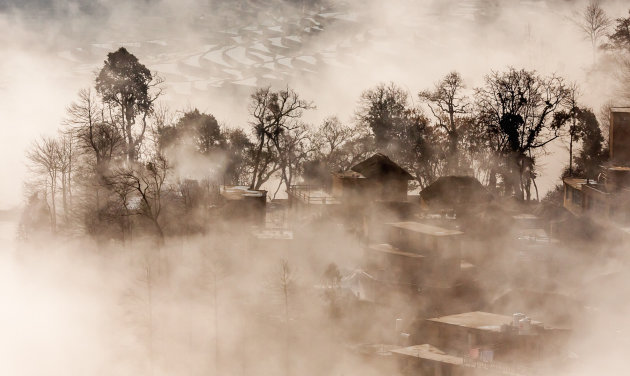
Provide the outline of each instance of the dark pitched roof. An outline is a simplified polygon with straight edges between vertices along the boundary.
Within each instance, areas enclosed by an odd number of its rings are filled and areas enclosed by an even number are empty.
[[[414,177],[384,154],[376,153],[376,154],[352,167],[351,170],[359,173],[368,178],[391,177],[398,177],[413,181]]]
[[[491,195],[475,177],[465,176],[445,176],[439,178],[434,182],[421,191],[420,195],[423,200],[428,203],[433,203],[450,205],[466,203],[481,203],[491,201]]]

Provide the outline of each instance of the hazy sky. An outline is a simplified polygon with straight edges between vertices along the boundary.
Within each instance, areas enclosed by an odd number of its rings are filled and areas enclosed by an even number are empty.
[[[511,66],[555,73],[581,83],[584,102],[596,109],[610,98],[612,82],[588,72],[592,61],[590,46],[570,19],[583,5],[584,1],[464,0],[441,0],[335,3],[296,28],[294,20],[303,19],[300,8],[259,5],[253,7],[249,2],[217,1],[170,0],[129,2],[117,0],[83,1],[11,0],[0,4],[0,41],[4,49],[0,61],[0,119],[3,141],[0,151],[0,208],[10,207],[22,201],[22,185],[26,172],[24,150],[37,135],[56,133],[66,108],[80,88],[91,86],[96,72],[109,51],[124,45],[151,69],[159,72],[166,80],[164,103],[175,110],[193,106],[213,114],[226,125],[246,127],[247,121],[247,94],[257,85],[290,83],[306,98],[315,101],[317,109],[306,116],[314,124],[333,114],[350,123],[360,92],[382,81],[393,81],[408,89],[413,96],[453,69],[460,71],[469,88],[480,85],[484,74]],[[556,183],[559,172],[567,157],[561,144],[550,147],[550,155],[539,162],[543,169],[539,187],[544,191]],[[604,1],[603,5],[612,17],[626,15],[628,6],[622,1]]]

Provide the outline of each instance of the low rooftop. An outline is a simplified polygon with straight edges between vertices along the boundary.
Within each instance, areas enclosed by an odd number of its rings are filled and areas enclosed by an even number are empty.
[[[539,217],[533,214],[527,213],[520,213],[522,214],[517,214],[512,216],[513,219],[518,220],[538,220],[539,218]]]
[[[267,191],[261,190],[252,190],[248,188],[250,187],[244,186],[222,186],[220,192],[222,196],[229,200],[241,200],[247,197],[262,197],[266,196]]]
[[[518,240],[551,242],[551,240],[546,230],[539,228],[526,228],[522,229],[516,229],[512,231]]]
[[[291,230],[279,228],[263,228],[261,229],[256,229],[251,232],[251,235],[255,238],[261,240],[293,240],[294,236],[293,231]]]
[[[457,365],[463,365],[463,358],[458,356],[450,355],[435,347],[429,344],[421,344],[423,345],[418,345],[390,350],[393,353],[413,357],[435,361],[445,363]]]
[[[630,171],[630,167],[624,166],[613,166],[608,168],[609,171],[613,171],[626,172]]]
[[[389,244],[373,244],[369,246],[368,245],[368,249],[375,252],[384,253],[394,255],[411,258],[424,258],[424,256],[419,254],[403,251]]]
[[[418,222],[395,222],[387,224],[393,227],[405,230],[432,236],[453,236],[462,235],[463,232],[456,230],[448,229],[436,226],[426,224]]]
[[[568,185],[575,189],[581,190],[583,185],[586,184],[587,180],[582,178],[576,178],[568,177],[563,179],[563,182]]]
[[[480,330],[495,332],[501,332],[501,325],[510,325],[514,319],[510,316],[478,311],[474,311],[429,319],[426,321],[429,321],[451,325]],[[540,324],[540,323],[532,320],[532,324]]]

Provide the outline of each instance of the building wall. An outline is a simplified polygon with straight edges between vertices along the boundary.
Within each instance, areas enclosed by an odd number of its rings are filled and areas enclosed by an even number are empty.
[[[589,215],[592,215],[600,219],[608,219],[610,211],[610,205],[609,194],[598,190],[592,187],[585,185],[582,190],[583,200],[583,211],[588,212]]]
[[[416,286],[420,283],[423,275],[423,259],[403,256],[375,251],[368,248],[366,251],[366,271],[379,280],[394,283],[406,284]]]
[[[575,188],[565,182],[564,187],[564,207],[568,210],[575,215],[579,215],[582,213],[583,205],[583,196],[581,190]]]
[[[229,220],[235,220],[242,221],[243,224],[260,226],[264,225],[266,214],[266,195],[259,197],[244,197],[240,200],[227,200],[223,209],[224,217]]]
[[[350,203],[359,203],[369,201],[407,201],[407,196],[408,182],[406,179],[394,178],[376,180],[378,179],[342,177],[333,174],[332,183],[332,195]]]
[[[462,356],[467,356],[472,348],[486,348],[494,350],[494,361],[512,363],[526,363],[539,361],[545,358],[563,354],[570,332],[565,330],[546,330],[534,335],[522,335],[483,330],[431,321],[426,321],[421,335],[429,343],[447,352]]]
[[[423,283],[427,281],[431,283],[450,285],[457,279],[461,271],[461,236],[456,235],[452,236],[438,236],[410,231],[391,226],[390,225],[388,242],[403,251],[421,254],[426,257],[424,262],[423,275]]]
[[[407,201],[408,181],[405,179],[395,178],[397,179],[385,179],[379,182],[380,194],[380,200],[385,201]]]
[[[610,117],[609,146],[610,144],[610,158],[616,165],[630,165],[630,144],[630,112],[611,110]]]
[[[389,233],[389,243],[397,247],[406,251],[417,253],[432,257],[451,258],[461,258],[461,236],[457,235],[449,236],[439,236],[411,231],[390,226]]]

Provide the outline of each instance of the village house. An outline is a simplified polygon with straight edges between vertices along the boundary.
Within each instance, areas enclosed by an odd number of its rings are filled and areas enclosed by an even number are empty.
[[[399,202],[407,200],[408,182],[414,179],[410,174],[385,155],[378,153],[357,164],[347,171],[331,173],[332,181],[331,188],[324,184],[310,185],[292,185],[288,191],[289,199],[292,204],[313,205],[339,204],[354,205],[364,205],[368,202],[380,201]]]
[[[609,146],[609,162],[603,167],[603,171],[596,180],[583,178],[569,177],[563,179],[564,195],[564,207],[577,217],[586,218],[613,230],[623,239],[629,239],[630,214],[630,147],[630,107],[613,107],[610,111]]]
[[[320,217],[325,216],[336,219],[343,223],[347,229],[361,235],[366,238],[382,238],[381,230],[383,223],[390,221],[397,221],[408,217],[412,211],[412,204],[407,199],[409,181],[415,178],[387,156],[377,153],[354,166],[349,171],[337,172],[331,172],[331,181],[329,185],[323,183],[314,185],[308,184],[292,185],[288,191],[289,204],[294,216],[301,218],[308,217]]]
[[[383,291],[381,295],[387,295],[394,291],[398,293],[405,292],[410,295],[416,295],[421,294],[429,299],[438,298],[452,289],[462,275],[462,264],[466,270],[470,265],[461,261],[461,238],[462,232],[417,222],[395,222],[384,225],[388,234],[387,243],[368,244],[365,248],[365,270],[377,280]]]
[[[378,153],[354,166],[348,171],[332,174],[332,195],[341,198],[342,201],[352,204],[361,204],[365,202],[379,201],[394,202],[401,202],[407,200],[408,182],[414,179],[408,172],[394,162],[384,154]]]
[[[418,332],[412,336],[412,341],[418,341],[422,344],[392,350],[400,359],[402,368],[409,375],[419,373],[439,376],[493,374],[516,375],[530,375],[551,364],[558,365],[566,358],[566,345],[571,330],[565,329],[551,328],[520,313],[516,313],[511,316],[475,311],[427,319]]]
[[[489,203],[492,199],[492,195],[487,190],[476,178],[469,176],[444,176],[437,179],[420,192],[420,201],[423,209],[434,211],[450,211],[461,214],[466,211],[473,209],[481,205]]]
[[[243,186],[222,186],[220,192],[223,203],[222,209],[224,216],[228,221],[237,220],[244,224],[254,226],[264,226],[266,215],[267,191],[261,190],[253,190]]]

